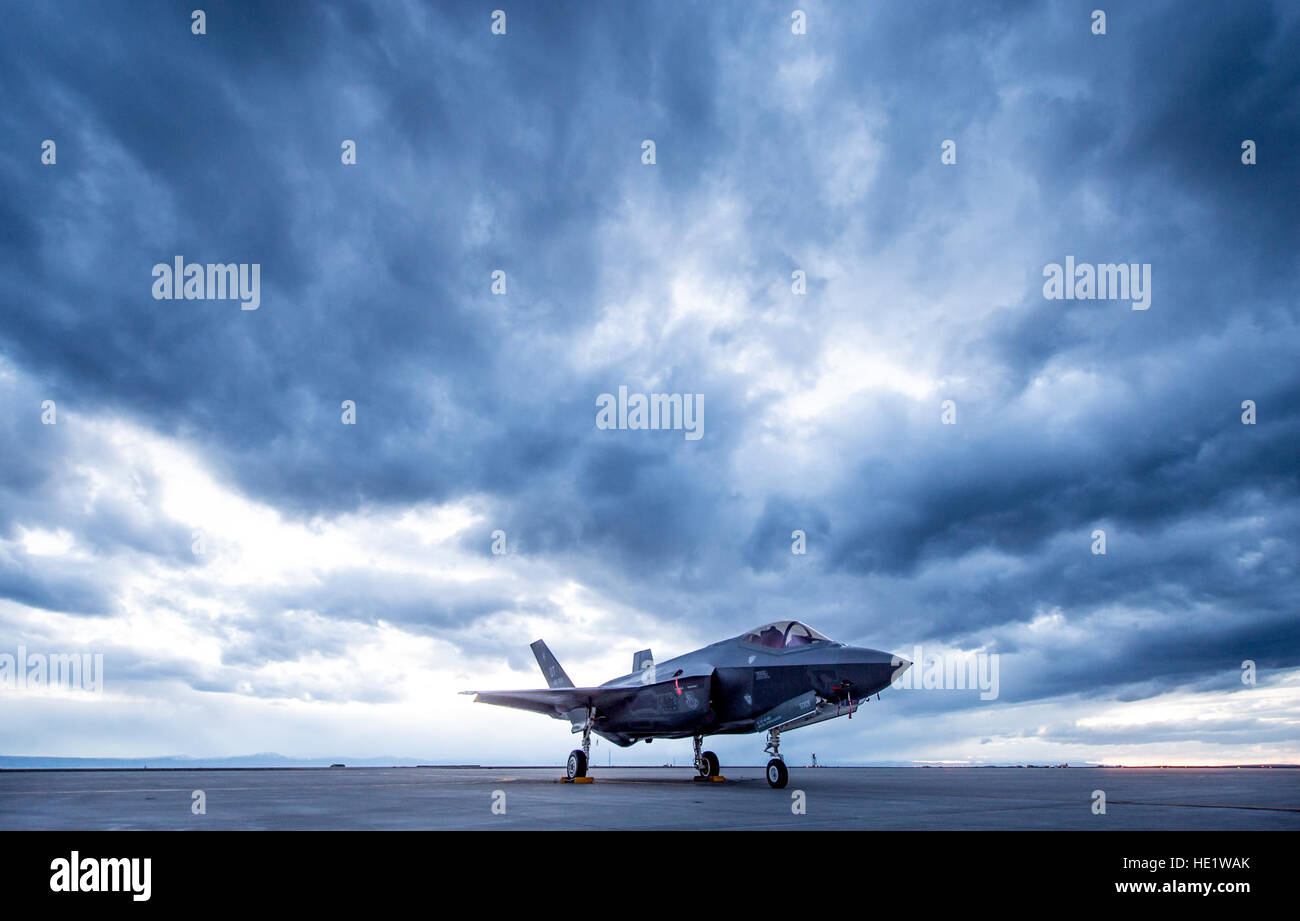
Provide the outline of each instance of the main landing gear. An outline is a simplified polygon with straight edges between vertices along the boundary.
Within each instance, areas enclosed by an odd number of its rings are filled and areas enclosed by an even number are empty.
[[[788,782],[788,770],[779,752],[780,736],[780,728],[773,728],[767,732],[767,744],[764,751],[770,752],[773,756],[767,765],[766,774],[770,786],[777,789],[784,789]]]
[[[701,777],[708,778],[718,776],[720,772],[720,763],[716,754],[711,751],[701,751],[703,736],[695,736],[693,740],[694,744],[694,765]]]
[[[571,780],[586,776],[589,760],[591,726],[594,719],[594,708],[589,708],[587,712],[587,718],[584,724],[582,748],[573,750],[569,756],[567,766],[567,778]]]

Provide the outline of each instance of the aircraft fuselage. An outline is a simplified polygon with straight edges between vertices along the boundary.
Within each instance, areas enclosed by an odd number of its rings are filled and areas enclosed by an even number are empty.
[[[633,673],[606,683],[603,687],[640,687],[632,697],[597,714],[596,732],[623,746],[644,738],[676,738],[761,731],[756,721],[779,706],[811,691],[823,701],[841,705],[842,713],[886,687],[906,663],[886,652],[822,641],[797,650],[769,650],[729,641],[654,665],[639,674]]]

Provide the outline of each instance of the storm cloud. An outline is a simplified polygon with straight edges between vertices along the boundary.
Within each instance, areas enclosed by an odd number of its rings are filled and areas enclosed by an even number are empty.
[[[154,1],[71,10],[30,3],[8,11],[0,52],[0,644],[106,653],[106,718],[98,729],[80,700],[0,698],[7,754],[408,755],[457,761],[550,759],[568,743],[539,717],[465,706],[456,689],[539,683],[526,644],[543,635],[579,684],[613,678],[640,647],[671,656],[773,619],[799,617],[836,639],[910,654],[914,647],[1002,657],[999,699],[952,691],[888,691],[864,721],[806,729],[822,760],[1300,760],[1300,308],[1299,304],[1300,14],[1286,3],[1114,8],[1097,36],[1087,3],[806,4],[807,34],[793,34],[789,8],[765,3],[548,4],[507,9],[507,34],[491,34],[490,8],[468,3],[206,3],[207,34],[192,34],[189,8]],[[626,385],[633,392],[703,394],[705,435],[597,428],[596,398]],[[262,302],[153,299],[151,268],[180,256],[194,263],[259,263]],[[1152,301],[1045,299],[1043,268],[1065,262],[1150,264]],[[740,738],[719,749],[753,761],[759,746]]]

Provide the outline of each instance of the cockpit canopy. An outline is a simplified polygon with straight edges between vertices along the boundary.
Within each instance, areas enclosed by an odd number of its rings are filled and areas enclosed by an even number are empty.
[[[795,620],[788,620],[769,623],[754,629],[743,636],[741,641],[770,649],[785,649],[806,646],[819,641],[829,641],[829,638],[803,623]]]

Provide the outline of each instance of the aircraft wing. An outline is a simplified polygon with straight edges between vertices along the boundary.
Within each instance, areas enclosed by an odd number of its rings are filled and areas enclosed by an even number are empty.
[[[593,706],[598,712],[627,701],[639,691],[642,687],[624,687],[549,688],[541,689],[489,691],[467,691],[462,693],[475,695],[474,701],[542,713],[560,719],[569,719],[569,712]]]

